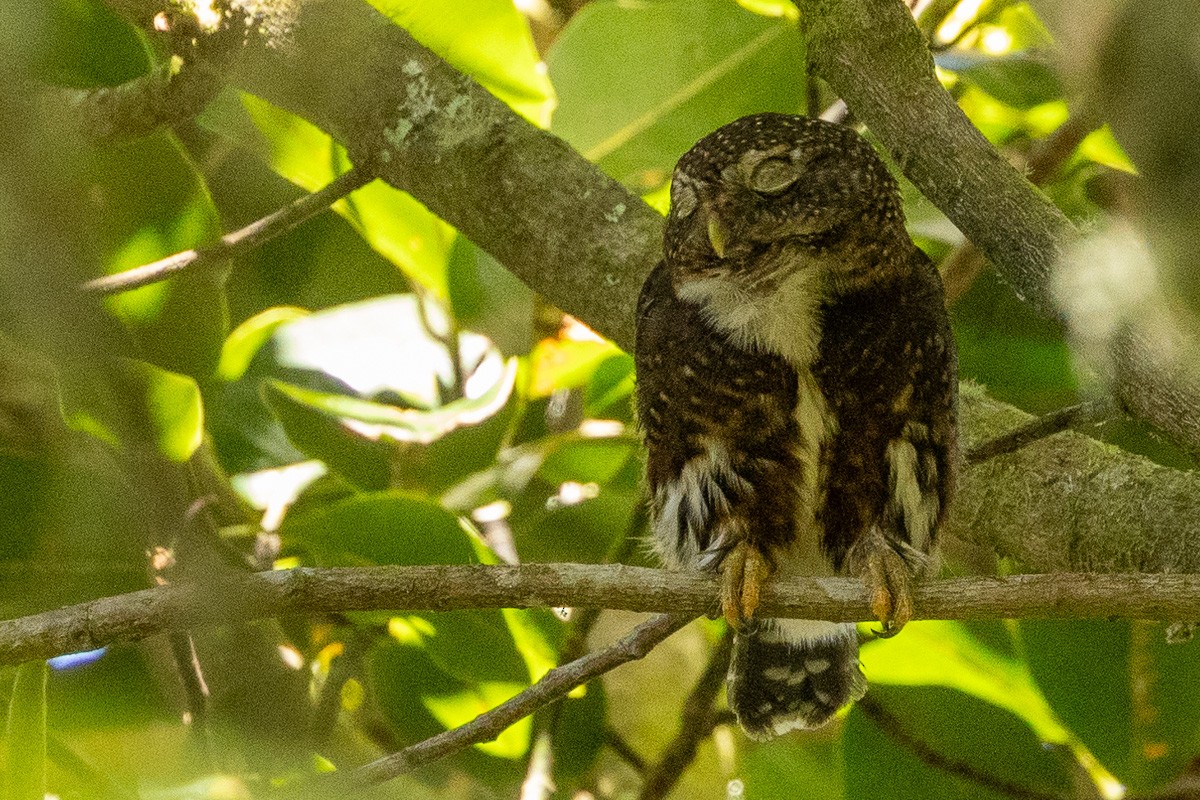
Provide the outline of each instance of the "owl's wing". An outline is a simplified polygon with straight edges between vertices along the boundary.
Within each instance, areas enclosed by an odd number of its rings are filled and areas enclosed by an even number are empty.
[[[825,549],[839,570],[851,549],[872,531],[879,531],[904,551],[906,547],[918,555],[931,552],[953,489],[956,453],[956,366],[952,339],[935,276],[923,271],[907,282],[866,289],[827,310],[820,359],[814,372],[837,418],[838,430],[823,454],[825,500],[820,511]]]

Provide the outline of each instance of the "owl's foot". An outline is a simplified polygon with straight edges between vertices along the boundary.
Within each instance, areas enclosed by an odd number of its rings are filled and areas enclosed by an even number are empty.
[[[894,549],[887,545],[871,549],[866,558],[864,576],[870,596],[871,612],[884,626],[876,634],[886,639],[898,633],[912,619],[913,611],[910,567]]]
[[[770,564],[760,550],[751,544],[743,541],[731,550],[721,563],[721,602],[722,612],[729,625],[735,629],[741,629],[752,618],[759,603],[760,588],[771,572]]]

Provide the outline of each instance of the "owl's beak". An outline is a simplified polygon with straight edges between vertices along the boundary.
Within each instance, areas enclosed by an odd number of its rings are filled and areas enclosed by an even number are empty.
[[[710,243],[715,254],[720,258],[724,258],[728,239],[728,232],[719,215],[715,213],[710,212],[708,217],[707,226],[707,232]]]

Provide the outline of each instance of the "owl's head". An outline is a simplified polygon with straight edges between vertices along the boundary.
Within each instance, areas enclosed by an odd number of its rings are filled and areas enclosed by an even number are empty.
[[[816,119],[775,113],[764,113],[738,119],[702,139],[680,159],[672,178],[670,211],[663,248],[679,279],[728,276],[753,282],[770,277],[754,273],[797,260],[775,258],[782,250],[817,255],[838,252],[848,247],[867,248],[885,245],[904,229],[897,184],[871,146],[850,128]]]

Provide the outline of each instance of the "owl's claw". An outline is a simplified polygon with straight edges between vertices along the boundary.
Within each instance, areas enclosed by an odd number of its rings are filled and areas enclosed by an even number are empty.
[[[875,633],[884,639],[894,636],[912,619],[913,611],[910,568],[897,552],[889,546],[872,549],[867,558],[864,576],[870,595],[870,605],[872,613],[881,623],[883,627]]]
[[[721,604],[723,615],[732,628],[740,630],[752,619],[759,602],[761,586],[770,574],[770,564],[758,548],[746,542],[741,542],[728,553],[721,565]]]

